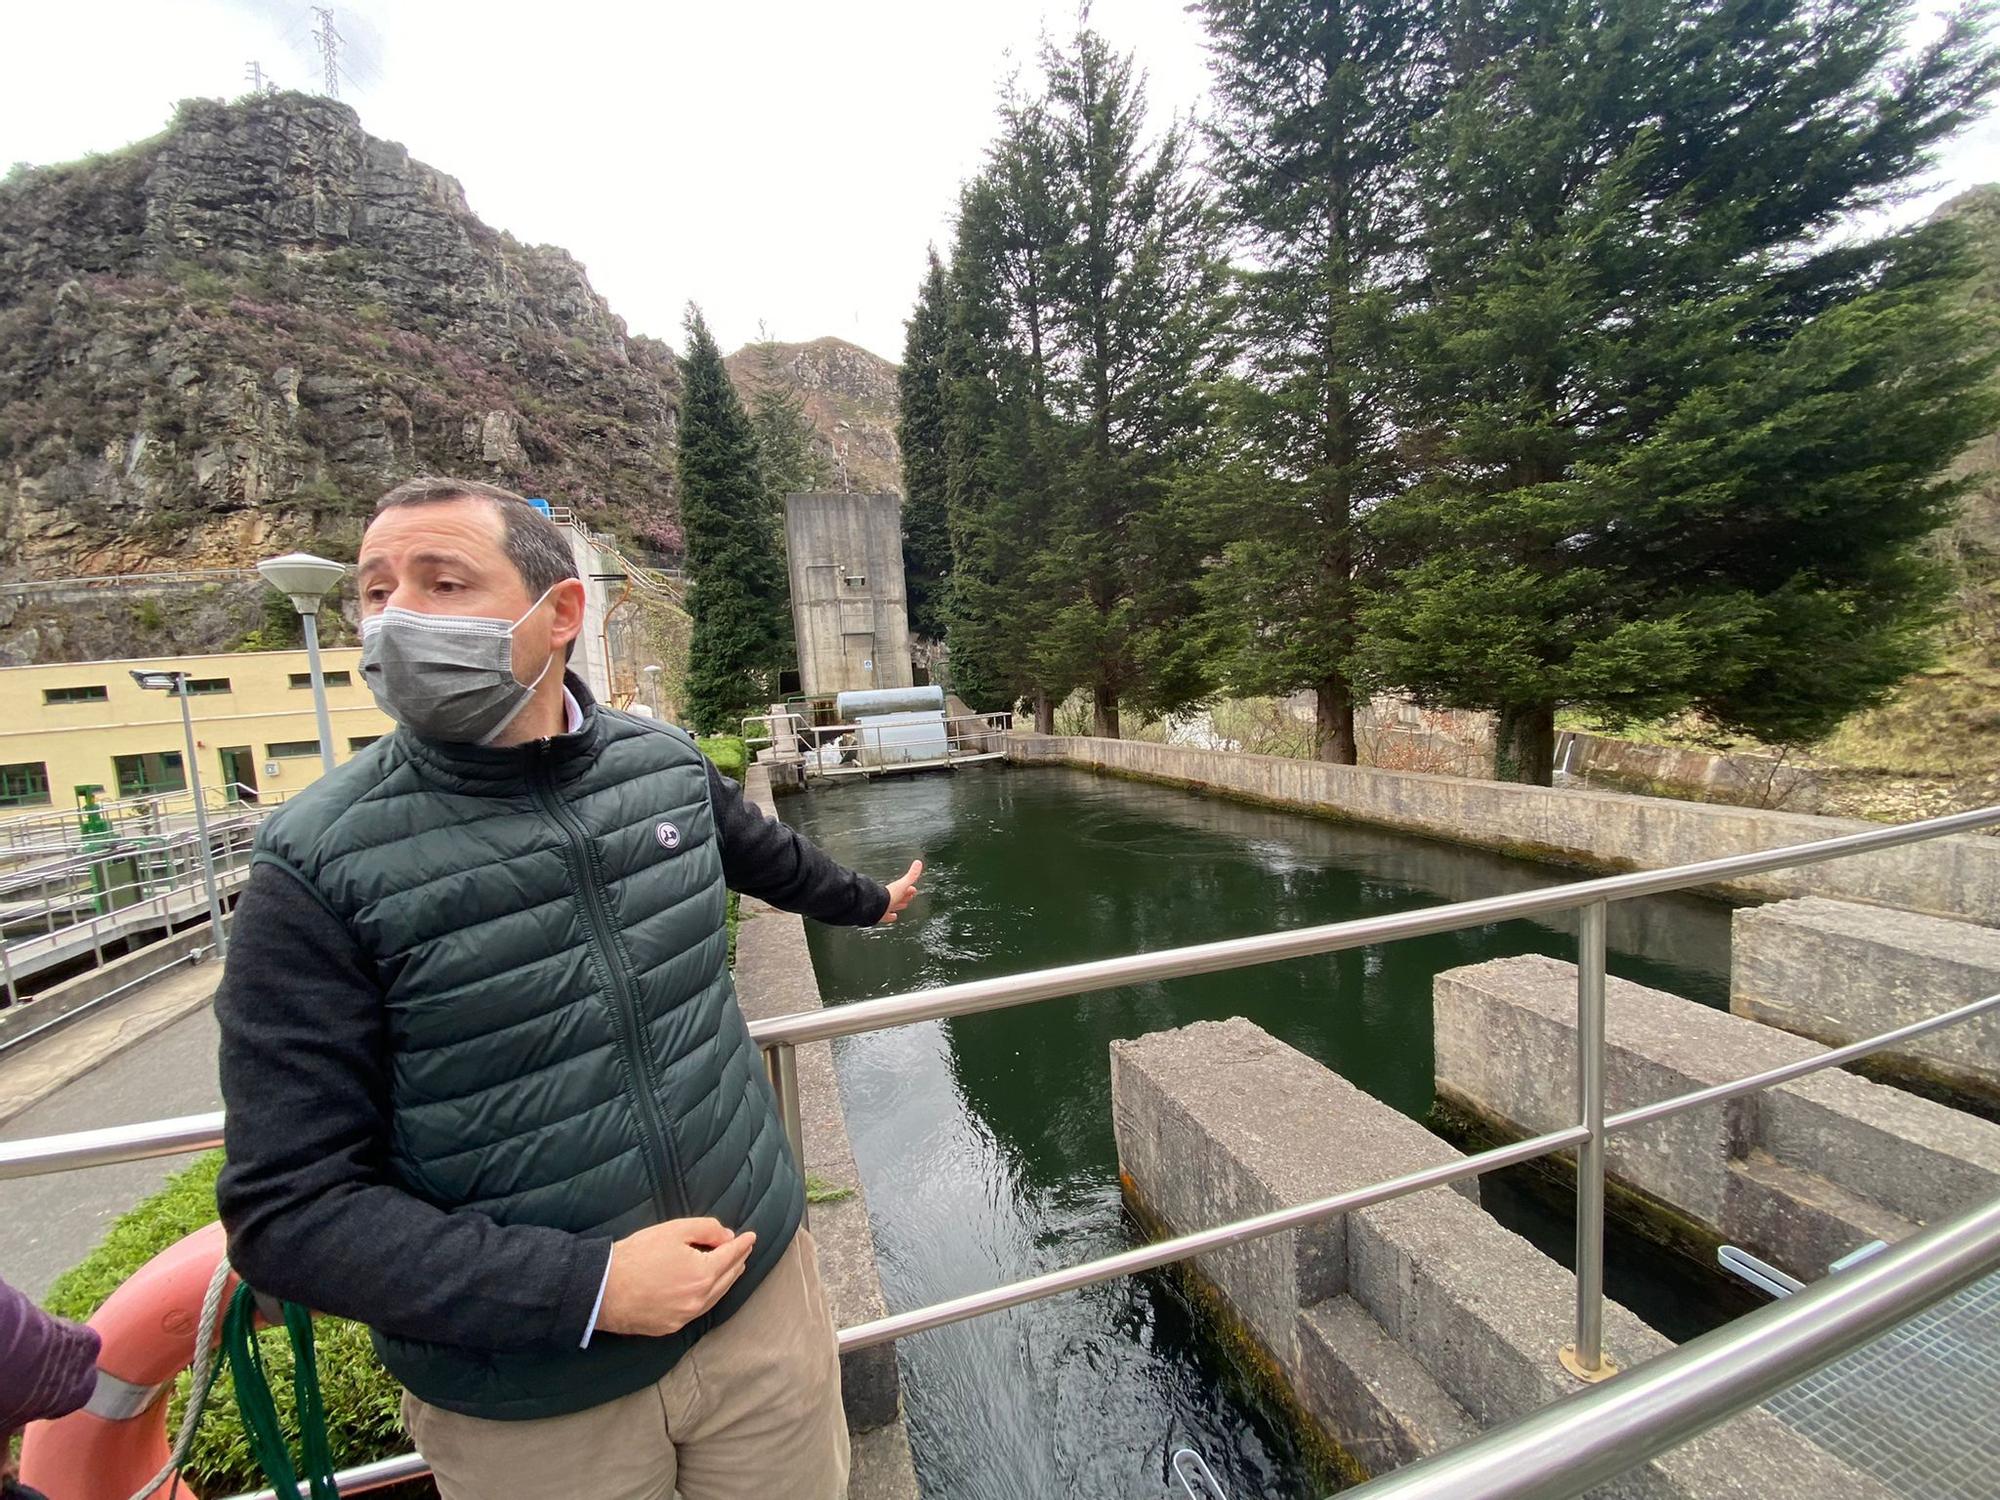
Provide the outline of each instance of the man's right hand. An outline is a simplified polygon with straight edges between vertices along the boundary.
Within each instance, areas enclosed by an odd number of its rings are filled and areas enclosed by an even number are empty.
[[[611,1333],[659,1336],[674,1333],[712,1308],[742,1275],[755,1242],[754,1231],[735,1235],[713,1218],[673,1220],[643,1229],[615,1242],[596,1328]]]

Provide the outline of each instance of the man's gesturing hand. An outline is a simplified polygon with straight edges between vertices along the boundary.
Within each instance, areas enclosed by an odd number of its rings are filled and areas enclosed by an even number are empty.
[[[614,1243],[597,1328],[614,1333],[659,1336],[674,1333],[712,1308],[742,1274],[756,1239],[753,1231],[735,1235],[713,1218],[671,1220],[636,1232]]]
[[[922,859],[913,861],[904,876],[889,883],[886,888],[890,896],[890,902],[878,922],[885,925],[895,922],[898,913],[906,907],[917,893],[916,883],[924,868]]]

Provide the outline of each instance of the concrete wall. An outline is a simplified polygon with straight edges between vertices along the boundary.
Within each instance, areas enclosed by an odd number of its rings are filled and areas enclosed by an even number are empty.
[[[1009,740],[1010,759],[1023,764],[1068,764],[1200,789],[1504,851],[1605,869],[1654,869],[1828,838],[1878,827],[1864,822],[1601,792],[1549,788],[1128,741],[1015,733]],[[1985,921],[2000,908],[2000,837],[1962,835],[1732,883],[1724,891],[1747,899],[1815,894],[1957,918]]]
[[[1329,1224],[1198,1259],[1194,1271],[1267,1358],[1299,1411],[1358,1468],[1371,1476],[1446,1448],[1579,1389],[1556,1358],[1573,1325],[1574,1281],[1570,1274],[1482,1211],[1471,1187],[1435,1189],[1350,1214]],[[1458,1153],[1413,1122],[1241,1019],[1199,1024],[1112,1045],[1113,1104],[1120,1162],[1143,1212],[1177,1233],[1207,1227],[1255,1210],[1357,1187],[1457,1158]],[[1757,1496],[1762,1500],[1885,1499],[1888,1492],[1758,1410],[1746,1414],[1592,1492],[1597,1498]],[[1620,1305],[1605,1304],[1606,1353],[1625,1369],[1669,1351],[1671,1343]]]
[[[1859,1041],[2000,992],[2000,929],[1817,898],[1803,898],[1734,913],[1732,941],[1731,1008],[1734,1013],[1833,1045]],[[1934,1032],[1877,1057],[1888,1067],[2000,1105],[2000,1013]]]
[[[814,696],[858,689],[908,687],[913,681],[901,544],[900,499],[894,494],[810,493],[786,497],[786,542],[793,618],[803,693]]]
[[[1899,1240],[1920,1224],[1948,1216],[2000,1194],[2000,1126],[1834,1069],[1612,1136],[1606,1153],[1613,1178],[1692,1222],[1703,1233],[1744,1247],[1806,1280],[1819,1277],[1831,1261],[1875,1238]],[[1534,956],[1497,960],[1444,972],[1434,982],[1437,1089],[1440,1097],[1508,1134],[1528,1137],[1575,1120],[1575,969],[1565,962]],[[1612,1113],[1824,1053],[1817,1043],[1616,978],[1607,981],[1607,1111]]]
[[[816,1241],[829,1308],[837,1327],[848,1327],[886,1315],[866,1201],[844,1119],[830,1044],[800,1047],[797,1060],[807,1168],[815,1186],[823,1185],[846,1196],[809,1206],[810,1229]],[[843,1397],[856,1450],[851,1493],[855,1500],[913,1500],[918,1493],[901,1404],[894,1345],[881,1345],[842,1357]],[[821,1001],[801,918],[746,896],[741,898],[735,976],[739,1004],[752,1020],[821,1007]],[[769,816],[773,807],[767,768],[752,764],[745,781],[748,799]]]

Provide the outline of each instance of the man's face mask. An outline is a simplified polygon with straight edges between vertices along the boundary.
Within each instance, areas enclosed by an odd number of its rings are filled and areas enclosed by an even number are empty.
[[[553,650],[533,681],[523,684],[512,669],[513,632],[548,599],[552,586],[515,622],[500,618],[433,614],[392,606],[362,621],[361,671],[380,709],[421,737],[449,742],[487,745],[500,736],[532,699],[535,690],[556,661]]]

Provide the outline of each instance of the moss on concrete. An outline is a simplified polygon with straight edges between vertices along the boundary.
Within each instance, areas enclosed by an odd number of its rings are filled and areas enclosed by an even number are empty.
[[[1309,1481],[1316,1490],[1328,1492],[1357,1485],[1372,1477],[1302,1405],[1286,1372],[1192,1261],[1182,1261],[1163,1269],[1199,1309],[1228,1366],[1248,1390],[1254,1404],[1286,1428],[1296,1440],[1306,1460]],[[1122,1170],[1119,1176],[1125,1206],[1148,1240],[1171,1238],[1177,1231],[1148,1206],[1133,1179]]]

